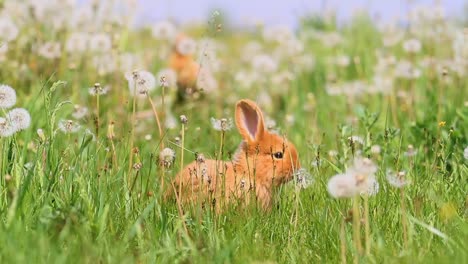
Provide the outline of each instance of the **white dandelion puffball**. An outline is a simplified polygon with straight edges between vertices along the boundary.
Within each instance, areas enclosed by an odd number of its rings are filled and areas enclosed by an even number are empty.
[[[375,177],[371,177],[368,179],[367,188],[367,189],[363,191],[360,192],[361,195],[365,195],[372,196],[376,195],[379,191],[380,189],[380,185],[376,178]]]
[[[296,181],[297,187],[302,188],[300,189],[305,189],[311,186],[314,182],[314,180],[311,174],[304,168],[300,168],[295,172],[294,177]]]
[[[68,134],[69,133],[74,133],[78,131],[79,131],[80,127],[81,126],[72,120],[60,120],[58,124],[58,128],[64,133]]]
[[[468,145],[464,150],[464,159],[467,160],[468,160]]]
[[[86,52],[87,48],[88,48],[89,36],[87,33],[79,32],[73,32],[68,38],[65,44],[65,49],[68,53],[72,54],[75,53],[82,53]]]
[[[413,39],[415,38],[407,40],[403,43],[403,48],[406,52],[411,53],[417,53],[421,51],[422,46],[421,42],[417,39]]]
[[[38,51],[37,51],[40,56],[46,59],[55,59],[60,57],[61,55],[61,44],[58,42],[47,42],[40,46],[39,45]]]
[[[156,79],[153,74],[147,71],[139,70],[130,73],[126,73],[125,76],[128,82],[130,93],[132,96],[143,95],[143,96],[147,94],[156,88]]]
[[[0,117],[0,137],[7,137],[12,136],[15,132],[15,130],[11,123],[7,119]]]
[[[411,182],[406,178],[406,174],[405,171],[401,171],[396,173],[391,170],[388,170],[386,174],[386,178],[389,184],[396,188],[401,188],[409,184]]]
[[[98,34],[91,35],[89,38],[89,48],[91,51],[98,52],[106,52],[111,50],[112,46],[112,40],[110,35],[106,33],[96,33]]]
[[[7,119],[15,129],[15,133],[17,131],[23,130],[29,127],[31,123],[31,117],[29,113],[26,109],[22,108],[17,108],[10,110],[7,115]]]
[[[157,79],[159,82],[160,86],[165,87],[174,87],[176,86],[177,78],[177,73],[173,70],[169,68],[167,68],[159,71],[157,75]]]
[[[378,145],[375,145],[371,146],[371,150],[370,148],[371,153],[376,154],[380,154],[381,152],[381,147]]]
[[[162,165],[167,168],[171,167],[175,159],[175,151],[169,148],[164,148],[159,154],[159,160],[161,164]]]
[[[2,40],[7,42],[12,41],[16,39],[19,33],[19,29],[18,28],[10,18],[5,16],[1,16],[3,17],[0,17],[0,33],[1,31],[0,39],[0,43]]]
[[[212,125],[215,130],[220,131],[228,131],[232,129],[233,125],[233,120],[229,118],[229,119],[224,118],[218,119],[216,119],[212,117],[211,120]]]
[[[333,176],[329,181],[327,185],[327,189],[330,195],[335,198],[350,198],[355,196],[357,192],[356,183],[356,179],[350,175],[346,174],[340,174]]]
[[[4,109],[9,108],[15,105],[16,103],[16,94],[15,90],[11,87],[7,85],[0,84],[0,109]]]
[[[163,21],[156,23],[152,28],[152,34],[154,38],[161,40],[173,41],[176,37],[177,33],[177,29],[176,28],[171,22],[167,21]]]
[[[257,71],[259,71],[265,73],[272,73],[276,71],[278,67],[277,61],[276,61],[270,56],[265,54],[261,54],[253,57],[251,63],[252,67]]]
[[[196,43],[193,39],[186,37],[179,41],[176,46],[177,52],[178,52],[182,55],[187,56],[192,55],[195,53],[196,49]]]

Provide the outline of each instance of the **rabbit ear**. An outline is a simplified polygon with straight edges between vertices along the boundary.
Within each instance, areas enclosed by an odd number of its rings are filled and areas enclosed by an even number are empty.
[[[242,137],[249,143],[258,142],[265,132],[264,127],[264,122],[262,113],[260,109],[255,102],[247,99],[243,99],[238,102],[236,106],[236,112],[235,114],[236,124]]]

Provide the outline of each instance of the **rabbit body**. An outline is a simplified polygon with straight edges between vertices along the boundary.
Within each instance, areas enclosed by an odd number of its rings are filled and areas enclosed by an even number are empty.
[[[195,202],[208,203],[218,208],[224,204],[237,201],[247,205],[254,197],[263,209],[270,209],[272,202],[272,194],[275,188],[291,180],[295,170],[299,169],[298,155],[295,146],[283,137],[265,130],[262,113],[257,105],[253,101],[245,99],[239,101],[236,106],[236,123],[243,140],[232,160],[224,161],[200,158],[183,168],[177,175],[172,184],[171,194],[176,193],[182,202]]]

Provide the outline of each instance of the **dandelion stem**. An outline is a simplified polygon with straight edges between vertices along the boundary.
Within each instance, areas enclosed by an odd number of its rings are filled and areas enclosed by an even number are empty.
[[[395,96],[391,95],[389,97],[391,112],[392,110],[392,116],[393,122],[396,127],[399,127],[399,125],[397,113],[396,108],[397,110],[397,103],[395,99]]]
[[[161,115],[162,124],[166,124],[164,123],[165,121],[165,87],[163,84],[162,89],[161,106],[162,110]]]
[[[99,92],[97,92],[96,97],[96,136],[99,140],[99,135],[100,119],[100,100]]]
[[[134,95],[133,100],[132,108],[131,127],[130,144],[130,150],[129,163],[127,175],[127,187],[130,183],[130,176],[132,168],[133,157],[134,137],[134,133],[136,109],[136,98]],[[136,85],[134,85],[134,94],[136,94]]]
[[[174,185],[175,184],[171,183],[176,199],[177,203],[177,207],[179,215],[179,216],[181,219],[184,229],[186,233],[187,234],[188,234],[188,230],[185,222],[182,208],[181,203],[180,196],[180,192],[179,193],[179,195],[178,195]],[[181,184],[179,184],[179,191],[181,190],[180,189]]]
[[[408,241],[407,229],[406,210],[405,202],[404,197],[404,187],[400,188],[400,193],[401,211],[401,217],[403,232],[403,242],[404,248],[406,251],[407,247]]]
[[[345,219],[344,217],[340,217],[342,218],[340,230],[341,254],[341,263],[346,264],[346,244],[345,227]]]
[[[366,255],[369,256],[370,254],[371,245],[370,232],[370,228],[369,209],[368,194],[365,194],[364,197],[364,215],[365,235],[365,247]]]
[[[163,136],[162,129],[158,114],[155,106],[149,94],[147,94],[147,96],[151,105],[152,109],[153,112],[157,123],[159,133],[161,141],[161,149],[164,149],[164,144],[162,140]]]
[[[360,196],[356,195],[353,200],[353,233],[356,253],[355,256],[355,262],[357,263],[362,252],[362,248],[360,238],[360,218],[359,201],[359,197]]]
[[[164,166],[161,166],[162,172],[161,182],[160,187],[162,193],[164,189],[165,175],[165,170]]]
[[[184,164],[184,148],[185,130],[185,125],[182,121],[181,134],[181,158],[180,167],[183,168]],[[182,180],[179,185],[179,196],[182,196]]]
[[[224,168],[224,164],[222,160],[223,155],[224,139],[224,132],[222,129],[221,133],[220,146],[220,148],[218,156],[218,164],[221,164],[221,173],[223,180],[222,192],[223,202],[225,201],[224,197],[226,192],[225,188],[226,186],[226,182]],[[219,168],[219,166],[216,167]]]

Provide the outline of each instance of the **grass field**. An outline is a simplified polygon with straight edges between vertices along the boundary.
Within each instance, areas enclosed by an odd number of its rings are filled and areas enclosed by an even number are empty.
[[[436,7],[414,9],[406,27],[377,24],[361,13],[340,27],[331,16],[303,18],[298,29],[257,25],[247,29],[230,28],[223,20],[223,15],[215,12],[202,24],[176,28],[166,21],[140,28],[129,27],[133,8],[124,16],[103,6],[74,8],[65,1],[36,1],[32,4],[0,0],[0,83],[15,89],[16,102],[11,101],[11,89],[0,90],[0,263],[367,263],[468,263],[468,35],[466,24],[445,18]],[[285,136],[296,145],[302,165],[314,182],[303,189],[294,180],[276,190],[273,208],[265,212],[255,202],[246,207],[230,206],[220,213],[185,203],[181,212],[176,202],[163,200],[162,178],[167,186],[182,167],[195,159],[195,152],[210,158],[219,157],[221,144],[223,160],[229,160],[242,140],[236,128],[221,132],[214,128],[211,119],[233,119],[235,102],[243,98],[253,99],[262,108],[269,128]],[[182,32],[194,39],[186,43],[184,53],[201,67],[197,87],[203,90],[179,103],[175,76],[168,66],[177,32]],[[375,165],[377,186],[372,193],[341,195],[330,189],[329,180],[335,175],[349,172],[354,158],[367,157]],[[151,72],[155,82],[147,94],[133,96],[136,85],[131,73],[136,69]],[[32,120],[9,118],[14,107],[27,109]],[[164,147],[174,150],[176,157],[159,155]],[[181,114],[188,118],[186,126],[179,121]],[[162,137],[157,126],[155,111],[160,120]]]

